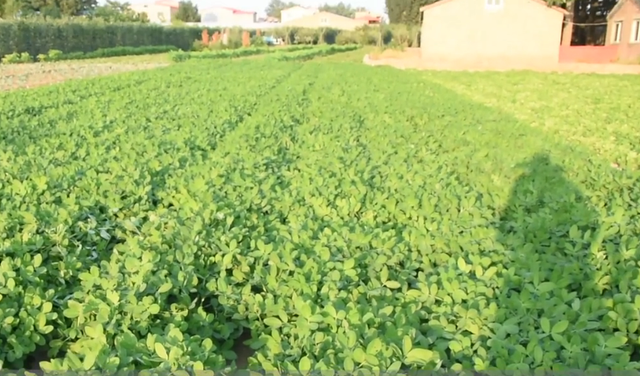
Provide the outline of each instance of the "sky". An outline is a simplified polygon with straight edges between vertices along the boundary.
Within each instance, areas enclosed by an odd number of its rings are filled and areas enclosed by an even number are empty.
[[[193,3],[201,9],[206,7],[219,6],[232,7],[238,9],[257,12],[259,17],[265,15],[265,10],[270,0],[193,0]],[[349,4],[354,7],[364,7],[371,11],[375,12],[384,13],[385,7],[385,0],[342,0],[343,3]],[[294,2],[304,6],[316,6],[316,7],[325,3],[332,4],[336,4],[340,2],[339,0],[299,0]],[[133,4],[153,2],[153,0],[129,0],[128,2]]]

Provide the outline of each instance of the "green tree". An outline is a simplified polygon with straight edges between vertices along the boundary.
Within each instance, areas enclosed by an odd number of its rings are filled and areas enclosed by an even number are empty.
[[[366,8],[360,7],[353,8],[351,5],[341,2],[337,3],[339,4],[334,5],[330,5],[326,3],[318,8],[320,11],[324,11],[340,15],[346,17],[353,18],[356,12],[361,11],[366,11]]]
[[[197,6],[190,1],[180,1],[178,10],[175,16],[176,20],[184,22],[201,22],[201,17],[198,10]]]
[[[15,0],[13,7],[15,11],[19,11],[23,15],[27,17],[36,17],[51,18],[70,17],[90,15],[95,9],[97,5],[97,0]]]
[[[416,25],[420,23],[421,17],[420,7],[424,6],[435,2],[439,0],[385,0],[388,15],[390,23]]]
[[[149,22],[148,16],[144,13],[137,13],[130,8],[130,4],[126,2],[122,3],[114,0],[107,0],[106,4],[96,7],[92,18],[101,19],[108,23],[125,22],[136,22],[145,23]]]
[[[286,2],[282,0],[271,0],[264,12],[270,17],[281,19],[281,11],[288,8],[299,5],[292,2]]]

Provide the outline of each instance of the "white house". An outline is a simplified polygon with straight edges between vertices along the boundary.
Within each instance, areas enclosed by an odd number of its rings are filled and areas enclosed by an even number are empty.
[[[317,8],[298,6],[293,6],[295,7],[288,8],[281,11],[281,23],[286,23],[291,21],[297,19],[313,15],[319,12]]]
[[[168,1],[156,1],[155,3],[135,4],[130,5],[130,9],[137,13],[145,13],[151,23],[162,24],[171,24],[173,18],[177,12],[179,7],[178,2]]]
[[[236,26],[247,27],[253,27],[256,22],[256,12],[252,11],[246,11],[225,7],[215,6],[200,10],[199,12],[201,16],[201,24],[209,26],[232,27]]]

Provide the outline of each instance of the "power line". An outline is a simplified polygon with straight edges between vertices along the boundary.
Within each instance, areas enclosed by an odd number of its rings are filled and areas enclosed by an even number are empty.
[[[571,24],[575,26],[583,26],[581,27],[588,26],[599,26],[608,25],[608,22],[592,23],[576,23],[569,21],[563,21],[564,24]]]

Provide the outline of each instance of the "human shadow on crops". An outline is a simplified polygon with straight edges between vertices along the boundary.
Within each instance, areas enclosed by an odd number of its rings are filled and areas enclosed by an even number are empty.
[[[497,225],[498,235],[497,239],[502,245],[506,253],[505,267],[501,288],[496,297],[497,310],[493,322],[499,324],[507,323],[520,328],[519,333],[534,330],[541,335],[568,316],[564,310],[568,305],[577,304],[574,299],[583,300],[596,294],[595,267],[589,251],[592,240],[600,228],[599,216],[580,189],[566,177],[562,167],[552,162],[547,154],[539,153],[518,166],[524,169],[512,188],[508,202],[501,212]],[[495,334],[499,341],[510,341],[508,331],[501,334],[502,329],[494,325]],[[560,333],[571,333],[575,323],[570,322]],[[565,324],[555,327],[559,332]],[[550,319],[549,327],[543,318]],[[526,348],[528,343],[518,343]]]

